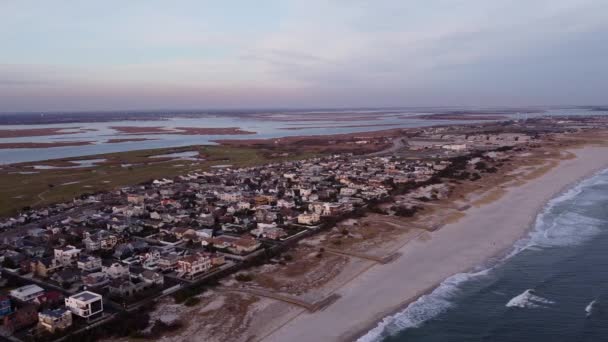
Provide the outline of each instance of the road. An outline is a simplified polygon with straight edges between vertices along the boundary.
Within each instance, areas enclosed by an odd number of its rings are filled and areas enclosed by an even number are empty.
[[[393,153],[398,151],[403,148],[407,146],[407,143],[402,136],[397,138],[394,138],[392,141],[393,145],[390,147],[381,151],[371,153],[366,156],[381,156]]]

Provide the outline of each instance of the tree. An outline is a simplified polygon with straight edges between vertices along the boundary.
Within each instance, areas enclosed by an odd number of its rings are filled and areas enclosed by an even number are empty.
[[[17,266],[12,259],[8,258],[5,258],[2,264],[2,265],[4,268],[13,269],[17,268]]]

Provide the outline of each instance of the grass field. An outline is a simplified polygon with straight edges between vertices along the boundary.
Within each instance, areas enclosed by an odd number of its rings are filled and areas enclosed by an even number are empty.
[[[172,177],[196,170],[209,170],[212,166],[228,164],[237,167],[258,165],[270,162],[303,159],[315,156],[311,153],[291,153],[287,156],[275,157],[271,153],[279,153],[283,151],[254,148],[245,148],[214,146],[189,146],[185,147],[134,151],[55,160],[42,162],[25,163],[5,166],[0,169],[0,216],[9,216],[28,206],[37,207],[70,200],[79,195],[118,188],[124,186],[136,184],[162,177]],[[33,169],[34,165],[74,166],[73,160],[107,159],[98,165],[87,167],[56,169]],[[149,158],[152,156],[186,151],[198,151],[203,160],[199,161],[179,160],[168,158]]]

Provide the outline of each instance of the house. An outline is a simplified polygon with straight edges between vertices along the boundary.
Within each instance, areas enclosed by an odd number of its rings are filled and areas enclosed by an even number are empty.
[[[269,239],[277,240],[287,236],[287,233],[282,229],[275,226],[277,225],[262,224],[258,224],[258,228],[251,231],[251,234],[257,237],[257,238],[261,237]]]
[[[253,252],[261,246],[261,243],[252,237],[239,237],[224,235],[213,238],[203,239],[201,243],[203,246],[207,246],[212,245],[218,249],[226,249],[232,253],[237,254],[247,254]]]
[[[340,195],[345,196],[352,196],[358,193],[358,189],[349,187],[344,187],[340,189]]]
[[[236,205],[236,209],[239,211],[248,210],[251,208],[251,204],[248,202],[243,201],[239,201]]]
[[[297,216],[297,221],[299,224],[310,225],[314,225],[319,223],[320,221],[320,215],[316,213],[304,213]]]
[[[247,231],[247,227],[244,225],[240,224],[228,223],[224,223],[226,224],[222,224],[221,229],[222,227],[222,231],[226,232],[235,233],[241,233]]]
[[[157,250],[152,250],[142,256],[141,257],[141,265],[142,265],[144,269],[155,271],[158,269],[158,261],[160,258],[160,252]]]
[[[178,260],[177,264],[177,268],[178,276],[182,277],[191,278],[210,269],[212,266],[211,256],[207,253],[196,253],[191,255],[186,256]]]
[[[42,258],[46,252],[46,248],[41,246],[30,246],[32,247],[28,247],[22,248],[22,252],[27,256],[31,258]]]
[[[111,279],[124,278],[129,276],[129,267],[121,264],[119,263],[113,263],[109,266],[102,266],[102,272],[108,275]]]
[[[277,212],[275,211],[269,210],[271,209],[266,207],[266,208],[262,207],[257,210],[256,209],[255,218],[257,222],[267,223],[271,223],[276,221],[278,217]]]
[[[233,192],[229,193],[222,193],[218,194],[218,198],[223,201],[230,202],[235,202],[239,201],[242,197],[242,194],[241,194],[237,192]]]
[[[213,236],[213,230],[211,229],[201,229],[196,231],[196,234],[199,240],[205,238],[209,238]]]
[[[90,235],[83,239],[83,242],[86,250],[92,252],[92,251],[96,251],[101,249],[101,243],[99,237],[95,235]]]
[[[63,266],[69,266],[75,264],[80,256],[81,250],[73,246],[69,245],[59,249],[54,249],[54,258],[56,263]]]
[[[53,307],[63,303],[64,301],[64,297],[62,293],[58,291],[51,290],[51,291],[46,292],[32,301],[32,303],[38,305],[42,306]]]
[[[342,214],[351,210],[352,210],[352,204],[348,203],[324,203],[323,208],[322,216],[338,216]]]
[[[284,199],[279,199],[277,202],[276,206],[280,208],[293,208],[295,207],[295,203],[293,201],[289,201]]]
[[[4,317],[12,312],[12,305],[9,297],[0,295],[0,317]]]
[[[63,287],[70,286],[80,280],[80,273],[78,269],[72,268],[66,268],[53,274],[50,279],[58,284]]]
[[[195,231],[193,229],[184,227],[176,227],[172,229],[171,232],[177,239],[182,239],[187,235],[195,235]]]
[[[45,293],[44,289],[37,285],[32,284],[30,285],[26,285],[10,291],[9,293],[10,297],[14,298],[19,301],[24,302],[28,302],[32,301],[43,294]]]
[[[103,312],[103,299],[101,295],[89,291],[85,291],[69,297],[65,299],[65,305],[73,314],[83,318],[87,319],[95,318],[101,316]]]
[[[101,258],[87,255],[81,255],[77,262],[77,268],[84,272],[94,272],[98,271],[102,269],[102,262]]]
[[[45,310],[39,313],[38,314],[38,323],[39,327],[51,333],[69,328],[72,324],[72,312],[65,308],[58,308],[51,310]]]
[[[199,224],[205,227],[212,227],[215,223],[215,217],[212,215],[214,214],[200,214],[198,219],[196,220],[200,223]]]
[[[6,332],[12,333],[18,330],[32,325],[36,323],[38,319],[38,314],[36,305],[29,304],[22,307],[12,313],[8,315],[4,316],[2,327]]]
[[[465,144],[448,144],[440,146],[444,149],[445,149],[453,151],[463,151],[467,149],[467,145]]]
[[[176,269],[178,265],[178,261],[181,257],[176,253],[166,253],[168,254],[161,255],[157,261],[157,265],[160,270],[164,272],[170,271]]]
[[[128,297],[132,296],[137,293],[142,291],[149,285],[145,282],[141,282],[135,283],[129,279],[123,279],[114,279],[109,283],[108,288],[110,294],[115,296],[124,297]]]
[[[109,276],[105,273],[101,272],[90,273],[82,276],[81,280],[86,290],[87,289],[102,288],[108,284],[110,280]]]
[[[113,256],[118,259],[125,259],[133,255],[134,251],[134,247],[130,244],[119,244],[114,250]]]
[[[144,204],[145,197],[142,195],[131,194],[127,195],[127,202],[136,205],[140,205]]]
[[[95,234],[88,234],[83,241],[86,251],[106,250],[110,250],[114,248],[118,242],[118,238],[116,235],[112,234],[107,231],[103,230]]]
[[[161,273],[155,272],[149,270],[145,270],[137,276],[142,281],[148,284],[153,285],[162,286],[164,283],[164,277]]]
[[[39,259],[35,259],[30,262],[30,269],[34,276],[41,278],[47,278],[54,272],[62,266],[55,264],[55,259],[48,257],[50,258]]]

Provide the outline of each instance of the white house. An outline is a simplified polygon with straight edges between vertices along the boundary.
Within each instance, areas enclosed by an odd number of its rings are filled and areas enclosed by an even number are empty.
[[[358,191],[358,189],[349,187],[344,187],[340,189],[340,195],[347,196],[351,196],[355,195]]]
[[[447,145],[442,145],[442,148],[445,149],[455,151],[463,151],[467,149],[467,145],[465,144],[445,144]]]
[[[81,249],[77,249],[75,246],[68,245],[68,246],[54,250],[54,258],[57,263],[64,266],[68,266],[76,263],[81,253]]]
[[[92,256],[85,256],[83,255],[78,259],[77,264],[77,268],[83,271],[88,272],[92,272],[97,271],[102,269],[102,262],[101,258]]]
[[[114,279],[119,278],[128,277],[130,273],[129,271],[129,267],[121,264],[119,263],[112,263],[110,266],[106,267],[102,267],[102,272],[106,273],[110,278]]]
[[[85,291],[69,297],[65,299],[65,306],[74,314],[81,317],[86,319],[93,318],[100,315],[103,311],[103,299],[101,295],[89,291]]]
[[[37,285],[31,284],[14,289],[9,292],[10,296],[22,302],[28,302],[33,300],[39,297],[45,293],[44,289]]]
[[[320,215],[316,213],[304,213],[299,215],[298,214],[297,220],[299,224],[312,225],[316,224],[320,222]]]

